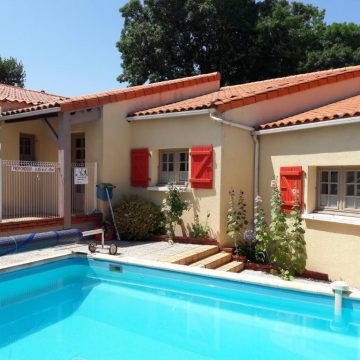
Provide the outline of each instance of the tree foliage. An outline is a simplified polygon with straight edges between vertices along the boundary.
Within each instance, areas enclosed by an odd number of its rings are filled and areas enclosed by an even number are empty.
[[[14,57],[4,58],[0,57],[0,83],[17,86],[23,87],[24,85],[26,74],[22,62],[17,61]]]
[[[118,81],[126,81],[134,85],[216,71],[221,71],[223,83],[229,85],[311,71],[351,65],[360,63],[360,26],[348,23],[327,25],[324,21],[325,11],[311,5],[285,0],[146,0],[130,0],[120,11],[124,19],[124,27],[117,45],[122,57],[122,74],[118,77]]]

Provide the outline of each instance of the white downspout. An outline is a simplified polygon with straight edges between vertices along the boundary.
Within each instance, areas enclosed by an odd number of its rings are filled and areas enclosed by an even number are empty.
[[[231,121],[226,120],[221,118],[214,115],[210,111],[210,118],[214,120],[223,124],[231,126],[245,130],[253,132],[254,130],[254,128],[249,126],[244,125]]]
[[[254,128],[249,126],[244,125],[230,121],[228,121],[216,116],[211,112],[210,113],[210,118],[223,124],[249,131],[253,139],[254,143],[254,169],[253,174],[254,178],[253,183],[253,192],[254,210],[254,214],[255,212],[255,200],[259,193],[259,139],[256,133]]]
[[[254,187],[253,191],[254,203],[254,208],[255,206],[255,200],[256,198],[259,194],[259,148],[259,140],[258,136],[254,133],[252,133],[252,137],[254,142],[254,180],[253,187]]]

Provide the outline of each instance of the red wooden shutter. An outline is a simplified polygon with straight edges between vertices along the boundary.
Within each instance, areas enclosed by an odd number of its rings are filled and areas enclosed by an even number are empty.
[[[149,149],[132,149],[131,152],[131,185],[135,187],[147,187],[149,184]]]
[[[190,152],[191,158],[191,177],[190,182],[192,188],[201,189],[212,189],[213,185],[213,145],[208,145],[206,146],[200,146],[192,147]]]
[[[302,187],[303,189],[302,180],[302,169],[301,165],[296,167],[280,167],[280,189],[281,199],[284,204],[283,208],[286,212],[290,212],[294,204],[295,204],[296,194],[294,194],[294,189],[297,189],[297,194],[300,205],[302,205]]]

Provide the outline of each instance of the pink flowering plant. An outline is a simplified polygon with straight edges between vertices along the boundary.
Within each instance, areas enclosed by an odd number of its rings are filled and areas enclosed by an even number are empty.
[[[283,203],[281,198],[279,189],[275,181],[275,187],[272,183],[271,210],[271,221],[269,226],[270,236],[270,240],[267,247],[272,250],[269,257],[270,263],[275,266],[280,270],[281,277],[286,280],[292,280],[296,273],[300,273],[305,269],[306,261],[306,252],[304,236],[305,231],[302,225],[302,212],[298,197],[298,192],[294,189],[295,202],[290,215],[290,219],[288,219],[283,209]]]

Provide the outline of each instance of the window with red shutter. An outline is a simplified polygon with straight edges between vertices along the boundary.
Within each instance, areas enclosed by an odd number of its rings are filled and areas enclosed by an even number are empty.
[[[191,158],[191,180],[190,178],[191,187],[197,189],[212,189],[213,185],[213,145],[208,145],[206,146],[200,146],[192,147],[190,152]]]
[[[290,212],[295,203],[296,197],[297,195],[301,205],[302,203],[302,187],[303,189],[302,180],[302,169],[301,165],[296,167],[280,167],[280,193],[282,202],[284,203],[283,208],[286,212]]]
[[[131,152],[131,185],[135,187],[145,187],[149,186],[149,149],[132,149]]]

